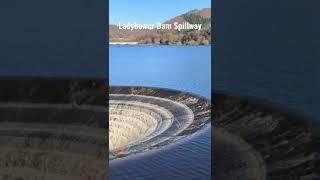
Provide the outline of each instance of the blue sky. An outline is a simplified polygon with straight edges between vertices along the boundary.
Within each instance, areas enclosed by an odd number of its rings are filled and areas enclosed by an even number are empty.
[[[211,5],[211,0],[109,0],[109,18],[110,24],[117,24],[118,22],[125,23],[131,22],[132,23],[136,22],[137,23],[152,23],[163,22],[169,19],[187,12],[194,9],[209,8]]]

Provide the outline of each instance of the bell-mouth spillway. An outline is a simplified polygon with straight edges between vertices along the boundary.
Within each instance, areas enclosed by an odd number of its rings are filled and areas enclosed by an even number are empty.
[[[106,105],[105,80],[69,79],[24,78],[14,77],[9,79],[0,77],[1,88],[0,89],[0,179],[52,179],[67,180],[74,179],[78,180],[97,179],[107,179],[108,152],[107,148],[106,117],[107,110]]]
[[[224,179],[255,180],[305,179],[320,179],[318,166],[320,162],[319,155],[319,133],[320,125],[318,119],[305,113],[268,100],[255,97],[234,95],[229,93],[221,92],[214,94],[214,116],[212,136],[212,150],[214,166],[212,168],[216,180]]]
[[[110,160],[125,156],[161,147],[193,133],[200,129],[211,120],[210,102],[204,98],[187,93],[173,90],[156,88],[136,87],[111,87],[109,95],[109,158]]]

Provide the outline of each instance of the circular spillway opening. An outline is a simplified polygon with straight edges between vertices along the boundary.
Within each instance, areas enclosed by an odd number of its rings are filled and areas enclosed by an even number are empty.
[[[112,87],[109,96],[109,155],[110,160],[120,157],[157,148],[175,141],[185,136],[194,132],[205,124],[210,121],[210,103],[203,99],[189,94],[176,91],[151,88],[137,88],[116,87],[117,91],[112,93]]]
[[[0,177],[9,177],[9,179],[59,179],[63,180],[68,179],[105,179],[107,176],[105,168],[107,165],[105,159],[108,157],[106,148],[106,133],[103,125],[105,121],[105,115],[106,111],[104,106],[85,105],[77,106],[73,106],[70,104],[49,104],[43,103],[8,102],[0,104]]]
[[[172,122],[173,118],[171,113],[165,109],[160,107],[154,106],[146,103],[119,101],[111,101],[110,106],[109,122],[110,128],[109,133],[110,131],[109,137],[110,139],[109,148],[112,152],[112,150],[117,149],[128,146],[137,142],[140,142],[149,137],[158,130],[162,129],[166,129]]]

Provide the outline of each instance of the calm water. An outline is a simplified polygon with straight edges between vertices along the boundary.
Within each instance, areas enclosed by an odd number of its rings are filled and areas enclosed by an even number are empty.
[[[1,24],[0,33],[0,76],[30,76],[51,77],[98,78],[107,78],[107,56],[105,46],[105,33],[106,21],[104,16],[106,1],[81,1],[73,0],[69,1],[59,0],[54,1],[34,1],[30,2],[24,1],[17,3],[17,1],[0,1],[0,20]]]
[[[320,117],[320,113],[319,109],[320,105],[320,80],[319,82],[320,75],[319,71],[314,67],[320,67],[320,62],[317,62],[318,65],[314,66],[300,61],[293,58],[289,58],[281,61],[270,59],[266,62],[254,59],[246,59],[236,65],[230,60],[215,62],[214,66],[221,68],[214,68],[214,84],[213,86],[215,90],[231,92],[233,94],[252,96],[266,99],[270,101],[275,102],[291,109],[301,111],[315,117]]]
[[[109,70],[110,85],[125,85],[144,86],[163,87],[186,91],[190,92],[210,98],[211,92],[211,47],[189,46],[122,46],[110,45],[109,60],[110,65]]]
[[[217,44],[215,48],[215,59],[213,67],[214,87],[217,90],[229,91],[235,94],[241,94],[260,97],[282,104],[284,106],[308,113],[309,115],[320,117],[320,113],[319,109],[320,105],[320,50],[320,23],[317,22],[320,17],[320,11],[317,10],[318,4],[314,1],[287,0],[281,1],[257,1],[253,0],[237,1],[230,3],[216,2],[220,13],[216,20],[217,25],[215,31],[215,35]]]
[[[109,76],[111,85],[151,86],[156,87],[168,88],[186,91],[203,96],[210,99],[211,93],[211,51],[210,47],[170,46],[123,46],[111,45],[109,51],[110,67]],[[126,158],[110,162],[110,179],[192,179],[210,179],[211,169],[211,128],[209,126],[197,133],[176,144],[166,146],[158,150],[154,150],[146,154],[141,154],[130,156],[127,160]]]

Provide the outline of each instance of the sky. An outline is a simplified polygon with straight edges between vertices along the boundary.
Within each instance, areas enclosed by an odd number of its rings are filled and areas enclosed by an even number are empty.
[[[134,22],[138,23],[153,24],[159,22],[163,22],[177,16],[185,13],[191,10],[195,9],[210,8],[211,6],[211,0],[109,0],[109,18],[110,24],[127,23],[134,23]]]

